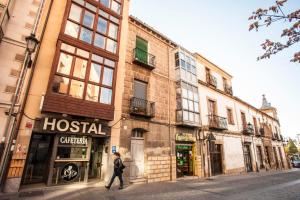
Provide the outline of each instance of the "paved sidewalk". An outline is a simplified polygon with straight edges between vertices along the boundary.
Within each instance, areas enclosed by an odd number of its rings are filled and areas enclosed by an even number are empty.
[[[128,186],[123,190],[118,190],[117,186],[108,191],[104,188],[103,184],[96,183],[87,185],[81,184],[69,186],[58,186],[41,189],[29,190],[18,193],[0,195],[0,200],[26,199],[35,200],[53,200],[57,199],[62,200],[109,200],[169,200],[192,200],[196,199],[215,200],[224,199],[237,200],[241,199],[246,200],[281,200],[292,199],[290,200],[300,199],[300,170],[262,172],[258,173],[255,172],[239,175],[222,175],[213,177],[209,179],[194,179],[182,180],[171,182],[164,182],[148,184],[132,185]]]

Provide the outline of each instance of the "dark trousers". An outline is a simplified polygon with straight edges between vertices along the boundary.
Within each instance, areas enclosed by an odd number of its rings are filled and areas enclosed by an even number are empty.
[[[110,182],[108,186],[110,188],[113,183],[115,178],[118,177],[120,182],[120,187],[123,187],[123,182],[122,173],[118,173],[114,172],[112,177],[111,178]]]

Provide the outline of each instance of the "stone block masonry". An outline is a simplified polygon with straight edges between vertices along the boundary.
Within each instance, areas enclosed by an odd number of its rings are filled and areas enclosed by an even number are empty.
[[[171,180],[170,167],[171,162],[170,161],[170,157],[168,156],[149,156],[147,160],[147,171],[148,183],[156,182],[165,181]]]

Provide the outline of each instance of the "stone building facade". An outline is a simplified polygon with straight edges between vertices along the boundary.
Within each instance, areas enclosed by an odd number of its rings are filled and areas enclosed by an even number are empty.
[[[190,176],[205,177],[220,174],[227,174],[274,169],[287,169],[287,165],[283,148],[279,122],[275,108],[267,105],[265,96],[263,106],[259,109],[234,96],[231,82],[232,76],[198,53],[192,53],[174,42],[148,25],[134,17],[129,17],[129,23],[122,109],[122,119],[120,123],[120,151],[123,155],[129,168],[126,173],[126,177],[129,182],[152,182],[168,180],[174,180],[181,177]]]
[[[124,173],[126,183],[169,181],[188,176],[207,177],[219,174],[241,173],[253,171],[287,168],[280,130],[280,125],[276,110],[263,97],[263,106],[259,109],[234,96],[231,82],[232,76],[198,53],[192,53],[137,18],[128,15],[129,0],[102,0],[98,1],[86,0],[46,1],[37,33],[43,34],[25,107],[25,113],[18,128],[17,146],[10,164],[6,186],[6,191],[15,191],[28,184],[43,183],[47,186],[94,180],[108,181],[112,172],[112,161],[111,156],[116,150],[120,152],[126,166]],[[74,169],[77,175],[69,179],[64,176],[65,169]]]
[[[38,183],[46,186],[87,182],[91,180],[107,180],[111,175],[112,166],[111,157],[112,151],[111,146],[117,146],[119,142],[119,135],[112,127],[120,117],[121,101],[122,88],[118,87],[123,77],[123,71],[122,67],[125,62],[125,45],[127,36],[129,0],[115,0],[98,1],[88,0],[71,0],[63,1],[45,0],[41,17],[36,36],[40,41],[40,47],[34,67],[34,73],[30,84],[29,93],[25,102],[24,112],[20,125],[17,129],[16,147],[9,165],[5,187],[6,192],[18,191],[24,186],[30,186]],[[73,177],[65,176],[68,170],[72,171]],[[31,5],[32,1],[23,1],[27,5]]]
[[[5,128],[7,123],[7,114],[11,104],[13,96],[16,90],[16,86],[25,60],[25,55],[26,43],[25,38],[31,34],[38,14],[38,9],[41,3],[41,0],[26,0],[22,1],[12,0],[1,0],[0,3],[0,71],[1,75],[0,84],[0,133],[1,143],[0,154],[2,154],[3,148],[7,137]],[[16,107],[14,112],[18,112],[18,109],[22,101],[23,97],[21,92],[16,103]],[[23,87],[27,86],[23,83]],[[9,129],[13,123],[11,122]]]

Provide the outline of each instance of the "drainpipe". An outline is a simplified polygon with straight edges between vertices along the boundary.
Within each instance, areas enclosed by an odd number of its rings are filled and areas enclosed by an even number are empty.
[[[0,180],[1,192],[4,188],[4,182],[6,179],[8,171],[8,165],[12,157],[15,145],[18,132],[20,126],[26,103],[28,99],[29,92],[37,60],[41,45],[39,45],[36,52],[32,66],[32,69],[30,73],[28,82],[25,91],[24,101],[22,104],[15,124],[15,117],[13,120],[14,125],[10,134],[8,142],[6,146],[4,154],[2,157],[0,165]],[[20,78],[18,81],[16,91],[12,103],[10,111],[9,116],[11,116],[15,106],[22,85],[26,74],[27,68],[28,53],[26,51],[25,57],[25,61],[23,64]],[[35,34],[37,30],[37,28],[45,2],[45,0],[41,0],[38,10],[38,13],[35,19],[34,27],[33,28],[32,33]],[[42,31],[40,41],[42,42],[47,25],[51,9],[53,4],[53,0],[51,0],[49,9],[46,17],[45,24]],[[7,127],[6,132],[9,133],[8,129],[12,119],[9,117],[8,121],[6,125]]]

